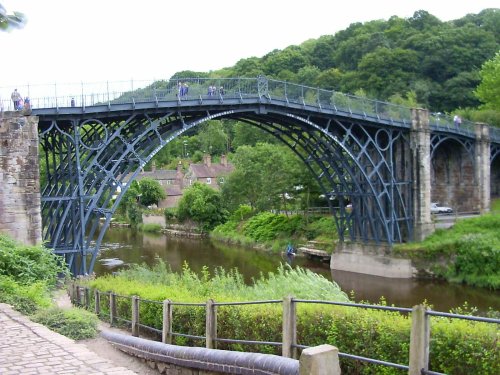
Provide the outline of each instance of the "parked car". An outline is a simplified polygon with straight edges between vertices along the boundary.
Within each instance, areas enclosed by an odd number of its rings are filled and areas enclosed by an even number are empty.
[[[435,203],[431,203],[431,213],[435,213],[433,214],[440,213],[452,213],[453,211],[453,209],[449,207],[443,206],[442,207],[439,203],[433,202]]]

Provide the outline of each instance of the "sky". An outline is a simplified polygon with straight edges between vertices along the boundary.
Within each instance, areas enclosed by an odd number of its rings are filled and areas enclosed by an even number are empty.
[[[260,57],[275,49],[283,49],[323,35],[332,35],[354,23],[381,19],[386,20],[395,15],[404,18],[410,17],[418,10],[425,10],[443,21],[460,18],[470,13],[478,13],[485,8],[500,8],[499,0],[454,1],[452,5],[447,1],[429,0],[304,0],[300,1],[264,0],[241,1],[233,0],[179,0],[175,1],[157,0],[0,0],[9,14],[15,11],[23,12],[29,20],[24,28],[0,33],[1,56],[0,61],[0,95],[9,97],[11,88],[46,84],[59,85],[78,82],[134,81],[167,79],[178,71],[189,70],[206,72],[232,66],[241,59],[255,56]]]

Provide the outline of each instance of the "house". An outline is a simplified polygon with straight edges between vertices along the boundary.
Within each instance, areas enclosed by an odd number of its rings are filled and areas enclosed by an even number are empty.
[[[190,164],[186,173],[184,174],[182,168],[182,164],[179,160],[176,170],[172,170],[156,169],[155,163],[153,162],[151,171],[143,171],[137,175],[138,182],[143,178],[151,178],[159,182],[167,194],[167,198],[159,202],[159,208],[168,208],[177,207],[178,203],[182,196],[184,189],[190,186],[195,182],[206,183],[216,190],[220,189],[220,185],[224,183],[224,178],[233,171],[234,167],[228,163],[226,155],[221,155],[221,163],[211,163],[211,155],[204,155],[203,159],[203,163],[195,164]]]
[[[217,190],[219,190],[225,179],[234,169],[233,165],[228,163],[226,155],[221,155],[221,159],[220,163],[212,163],[210,154],[205,154],[203,157],[203,163],[199,164],[190,164],[187,172],[184,177],[184,186],[187,187],[196,182],[204,183]]]

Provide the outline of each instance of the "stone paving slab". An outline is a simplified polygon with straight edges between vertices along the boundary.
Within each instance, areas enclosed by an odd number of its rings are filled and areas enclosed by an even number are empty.
[[[50,330],[44,326],[33,322],[23,315],[12,309],[9,305],[0,303],[0,375],[53,375],[74,374],[97,375],[132,375],[137,373],[126,368],[120,367],[108,360],[98,356],[84,345]]]

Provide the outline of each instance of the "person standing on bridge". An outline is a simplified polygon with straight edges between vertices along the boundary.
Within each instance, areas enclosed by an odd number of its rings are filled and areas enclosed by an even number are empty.
[[[20,101],[22,100],[22,96],[20,94],[17,90],[17,88],[12,92],[11,97],[12,100],[14,105],[14,109],[17,110],[21,109],[20,106]]]
[[[454,123],[457,128],[461,125],[462,120],[461,120],[460,116],[456,115],[454,117]]]

